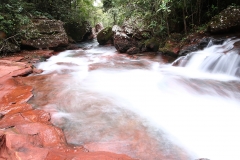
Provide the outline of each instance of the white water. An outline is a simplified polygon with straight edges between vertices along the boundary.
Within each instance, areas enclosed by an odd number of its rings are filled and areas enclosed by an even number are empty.
[[[135,158],[150,160],[156,160],[160,158],[158,154],[164,154],[163,159],[181,159],[181,152],[175,146],[185,149],[189,159],[206,158],[213,160],[238,160],[240,156],[239,148],[240,148],[240,86],[239,79],[234,76],[236,71],[231,71],[237,67],[239,56],[234,54],[233,56],[228,55],[233,63],[228,68],[225,60],[219,60],[212,72],[217,74],[207,73],[207,62],[213,60],[215,56],[223,58],[223,46],[218,46],[212,46],[202,51],[196,53],[189,62],[186,67],[174,67],[147,60],[132,60],[123,56],[116,56],[114,48],[104,47],[95,47],[89,50],[66,51],[61,53],[57,56],[52,57],[46,62],[41,63],[38,67],[45,70],[44,74],[54,73],[51,78],[55,83],[58,79],[61,83],[56,89],[57,93],[55,96],[56,100],[43,107],[47,110],[52,112],[52,120],[54,124],[63,128],[67,137],[68,143],[81,144],[89,146],[90,150],[104,150],[127,154]],[[95,142],[109,146],[108,148],[100,147],[100,149],[93,148],[91,144]],[[227,48],[232,45],[231,42],[224,44]],[[224,66],[222,69],[219,61],[223,61]],[[69,75],[66,79],[61,79],[64,75]],[[93,71],[88,69],[94,67]],[[142,64],[140,67],[135,64]]]

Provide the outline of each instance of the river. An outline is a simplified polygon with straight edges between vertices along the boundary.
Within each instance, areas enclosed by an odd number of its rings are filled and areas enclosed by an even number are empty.
[[[42,74],[31,76],[34,81],[34,97],[30,102],[34,107],[43,109],[51,113],[51,120],[53,124],[63,129],[68,143],[76,145],[82,145],[90,151],[108,151],[126,154],[134,158],[145,160],[188,160],[203,158],[214,160],[239,159],[240,155],[240,82],[239,75],[240,57],[234,47],[234,43],[240,40],[228,40],[222,45],[210,45],[203,50],[195,52],[186,57],[184,62],[177,67],[170,64],[166,64],[160,56],[153,58],[130,56],[118,53],[113,46],[100,46],[95,42],[80,44],[83,49],[64,51],[37,65],[37,68],[45,70]]]

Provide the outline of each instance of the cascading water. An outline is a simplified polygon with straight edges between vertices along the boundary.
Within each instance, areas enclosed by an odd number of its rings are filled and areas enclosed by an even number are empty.
[[[240,149],[240,81],[236,75],[238,71],[239,57],[230,47],[238,40],[230,40],[221,45],[214,45],[191,55],[185,67],[175,67],[147,59],[133,59],[117,53],[113,47],[103,47],[95,46],[87,50],[66,51],[39,64],[38,68],[45,70],[43,74],[36,77],[35,99],[31,102],[36,107],[43,108],[51,113],[53,123],[62,128],[69,144],[83,145],[91,151],[109,151],[126,154],[142,160],[182,160],[202,158],[208,158],[212,160],[237,160],[240,156],[239,147]],[[205,71],[223,74],[211,74]],[[232,61],[227,65],[228,60]]]
[[[221,73],[234,76],[240,76],[240,62],[239,47],[238,49],[234,48],[234,43],[240,41],[239,39],[235,39],[235,40],[228,39],[221,45],[212,45],[211,41],[210,41],[208,46],[203,50],[202,51],[194,52],[187,56],[191,57],[189,61],[184,66],[192,69],[196,69],[201,70],[206,72],[217,73]]]

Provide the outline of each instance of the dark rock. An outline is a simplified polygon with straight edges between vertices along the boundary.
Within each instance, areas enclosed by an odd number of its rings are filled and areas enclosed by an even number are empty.
[[[25,46],[29,46],[34,48],[41,49],[52,48],[62,46],[67,46],[68,44],[68,38],[66,33],[63,27],[63,22],[58,20],[40,19],[33,19],[31,25],[30,23],[26,28],[22,28],[23,31],[26,30],[26,33],[23,38],[22,36],[21,45]]]
[[[81,23],[83,22],[74,21],[70,21],[72,22],[67,22],[69,23],[64,24],[64,27],[67,33],[67,35],[71,37],[74,41],[79,42],[85,40],[87,40],[89,36],[93,35],[92,34],[92,30],[90,24],[87,22]]]
[[[114,45],[117,50],[121,53],[126,53],[127,51],[128,50],[133,47],[136,47],[137,45],[136,41],[133,39],[129,37],[125,34],[123,33],[117,33],[119,34],[115,34],[114,37]]]
[[[149,37],[150,33],[147,31],[139,31],[128,26],[118,27],[120,26],[115,25],[114,27],[113,25],[114,39],[113,37],[115,49],[116,48],[120,53],[125,53],[128,51],[129,54],[133,54],[141,52],[153,51],[157,51],[159,46],[157,41],[152,39],[146,39]],[[134,48],[134,52],[133,50]]]
[[[183,48],[182,49],[179,53],[179,56],[184,56],[188,54],[189,53],[196,51],[201,50],[207,47],[212,45],[216,45],[223,44],[224,40],[225,39],[215,39],[211,37],[204,37],[194,44],[192,44]]]
[[[159,40],[156,39],[156,38],[153,38],[149,39],[145,41],[145,45],[147,49],[147,51],[150,51],[157,52],[159,48]]]
[[[112,41],[113,36],[113,32],[111,27],[106,27],[108,28],[105,28],[98,33],[97,36],[97,40],[100,45],[105,45],[107,42]]]
[[[20,50],[20,46],[17,44],[10,41],[12,40],[0,40],[0,52],[3,53],[12,53],[19,52]]]
[[[208,31],[212,33],[225,33],[229,32],[240,31],[240,7],[238,6],[230,6],[224,10],[214,17],[212,19],[209,23],[208,26]]]
[[[131,47],[133,48],[128,49],[126,53],[129,54],[136,54],[140,52],[139,48],[135,47]]]

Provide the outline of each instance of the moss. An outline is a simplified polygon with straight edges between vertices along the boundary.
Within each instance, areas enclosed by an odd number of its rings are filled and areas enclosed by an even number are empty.
[[[100,45],[104,45],[105,44],[110,40],[112,39],[113,35],[112,27],[107,27],[105,28],[99,32],[97,36],[97,40]]]
[[[160,44],[158,39],[156,38],[153,38],[146,40],[144,43],[148,50],[149,49],[150,51],[154,51],[154,52],[158,51]]]

